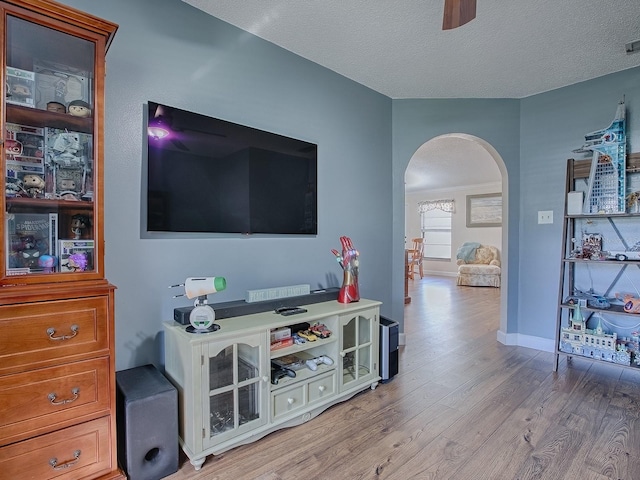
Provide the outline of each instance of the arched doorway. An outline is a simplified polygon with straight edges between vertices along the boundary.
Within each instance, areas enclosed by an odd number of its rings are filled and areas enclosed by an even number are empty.
[[[432,138],[417,149],[410,160],[405,172],[405,232],[408,239],[415,235],[421,235],[419,217],[415,210],[415,204],[420,192],[428,192],[427,198],[433,199],[447,197],[455,200],[457,214],[452,215],[451,236],[451,259],[425,263],[426,272],[436,275],[455,276],[457,270],[456,259],[456,249],[465,241],[475,241],[492,244],[500,249],[502,266],[502,283],[500,299],[500,325],[498,333],[498,340],[505,344],[506,321],[508,286],[507,278],[508,252],[508,181],[506,168],[503,160],[493,146],[479,137],[462,133],[452,133]],[[495,193],[502,192],[502,226],[498,229],[494,228],[466,228],[466,196],[473,194]],[[414,208],[412,219],[408,214],[410,208]]]

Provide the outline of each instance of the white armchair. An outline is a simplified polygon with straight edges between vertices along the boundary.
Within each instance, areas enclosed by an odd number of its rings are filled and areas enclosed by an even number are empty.
[[[475,253],[463,258],[458,257],[457,262],[458,268],[457,285],[462,286],[481,286],[500,287],[501,267],[498,250],[495,246],[480,245],[475,249]]]

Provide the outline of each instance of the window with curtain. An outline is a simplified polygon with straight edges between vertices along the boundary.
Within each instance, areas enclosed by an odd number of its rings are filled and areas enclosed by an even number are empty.
[[[452,219],[452,215],[454,211],[454,200],[450,199],[444,200],[436,200],[419,202],[418,209],[421,219],[421,230],[424,241],[424,257],[436,259],[451,259]]]

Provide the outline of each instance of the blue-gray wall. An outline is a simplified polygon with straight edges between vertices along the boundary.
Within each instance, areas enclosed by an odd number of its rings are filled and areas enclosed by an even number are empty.
[[[640,68],[635,68],[538,95],[521,100],[520,219],[520,266],[517,329],[519,335],[548,338],[554,338],[560,268],[562,228],[561,218],[564,212],[566,165],[567,158],[579,158],[571,151],[583,145],[585,133],[608,127],[615,115],[618,102],[625,98],[627,114],[627,152],[640,152]],[[537,214],[538,210],[552,210],[554,214],[554,223],[550,225],[537,225]],[[632,245],[637,239],[627,239]]]
[[[229,288],[211,298],[211,302],[243,299],[245,290],[309,282],[313,286],[338,286],[342,275],[328,250],[339,247],[339,235],[350,235],[361,253],[361,295],[383,301],[383,314],[403,323],[404,172],[412,155],[423,143],[441,134],[456,133],[470,134],[490,143],[504,163],[508,202],[508,279],[503,328],[515,343],[548,346],[554,337],[566,161],[587,132],[607,126],[614,114],[617,102],[626,94],[630,151],[640,151],[640,67],[524,99],[392,100],[218,20],[209,17],[178,0],[67,0],[63,2],[121,25],[107,57],[105,203],[106,275],[118,288],[116,293],[117,369],[148,363],[162,364],[161,321],[171,319],[173,307],[187,304],[187,300],[173,300],[167,286],[194,275],[225,275]],[[319,143],[319,236],[312,238],[247,238],[234,236],[184,239],[140,239],[140,222],[143,145],[143,105],[150,100]],[[553,225],[537,225],[537,210],[554,210]]]
[[[395,100],[393,104],[393,204],[393,298],[401,298],[402,293],[404,233],[404,174],[411,157],[422,144],[438,136],[450,133],[457,133],[475,136],[491,144],[503,160],[508,172],[508,218],[517,218],[519,205],[519,136],[520,101],[512,99],[416,99],[414,100]],[[506,299],[510,331],[515,330],[515,323],[517,316],[517,278],[518,238],[519,234],[517,222],[509,222],[505,234],[508,238],[508,279],[509,285],[503,291],[510,291]],[[393,316],[399,319],[402,312],[402,305],[394,303],[392,309]],[[473,168],[473,159],[469,159],[469,168]]]
[[[64,3],[119,24],[119,28],[107,56],[105,143],[105,201],[106,277],[116,285],[116,369],[121,369],[148,363],[163,364],[162,322],[173,319],[173,308],[190,304],[185,298],[173,300],[169,285],[182,282],[187,276],[214,275],[227,277],[227,290],[210,297],[210,303],[243,299],[246,290],[307,283],[313,288],[339,286],[343,275],[330,250],[340,249],[339,236],[349,235],[360,252],[360,295],[384,301],[383,313],[390,313],[391,241],[391,99],[205,14],[178,0],[68,0]],[[146,134],[143,128],[143,105],[150,100],[319,144],[318,173],[318,236],[304,238],[227,235],[214,238],[168,239],[141,239],[140,224],[143,146]]]
[[[445,133],[461,133],[473,135],[490,143],[501,157],[507,169],[508,207],[508,286],[502,329],[506,342],[545,349],[553,349],[560,268],[562,229],[565,195],[566,160],[575,156],[572,150],[582,145],[586,133],[608,126],[615,114],[618,102],[624,97],[627,109],[628,152],[640,152],[640,67],[519,100],[492,99],[488,100],[472,99],[437,100],[429,99],[397,100],[393,102],[393,266],[393,299],[402,295],[402,250],[404,242],[404,173],[411,157],[422,143]],[[553,210],[555,223],[540,225],[536,222],[538,210]],[[403,308],[395,303],[391,313],[398,318]]]

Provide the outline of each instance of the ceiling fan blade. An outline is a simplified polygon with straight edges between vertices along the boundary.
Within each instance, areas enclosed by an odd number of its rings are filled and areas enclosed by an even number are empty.
[[[473,20],[476,16],[476,0],[445,0],[444,9],[443,24],[442,29],[445,30],[453,29],[461,26]]]

